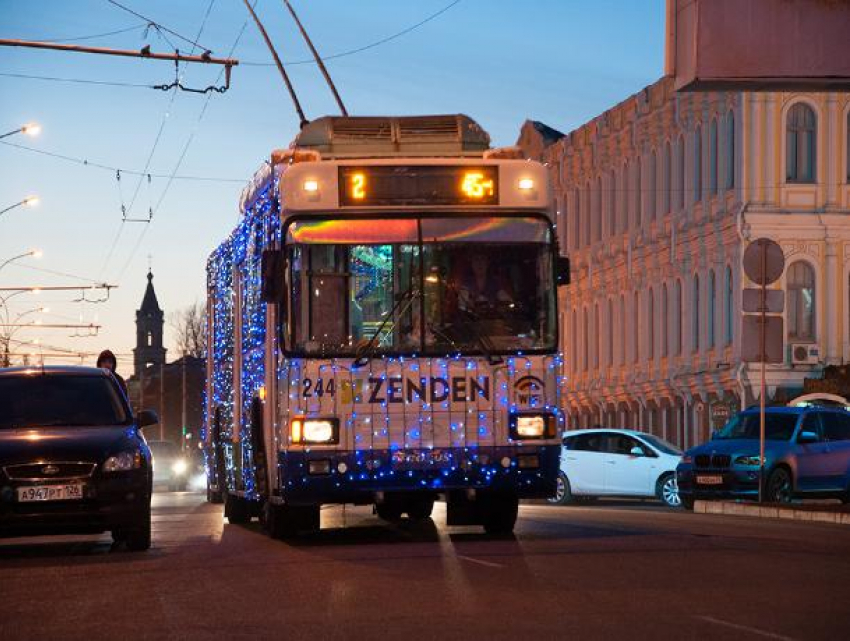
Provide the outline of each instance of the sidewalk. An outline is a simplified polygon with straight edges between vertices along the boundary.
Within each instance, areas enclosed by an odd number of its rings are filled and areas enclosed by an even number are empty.
[[[697,500],[694,504],[694,513],[705,514],[718,514],[804,521],[811,521],[846,525],[850,525],[850,505],[817,503],[813,504],[759,504],[748,502],[722,501],[707,501]]]

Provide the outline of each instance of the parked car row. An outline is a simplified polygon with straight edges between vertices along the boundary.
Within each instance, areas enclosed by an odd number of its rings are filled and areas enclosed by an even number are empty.
[[[694,500],[755,499],[759,494],[760,470],[760,413],[758,409],[748,409],[736,415],[708,442],[683,452],[674,445],[653,435],[637,431],[616,429],[596,429],[569,431],[564,434],[560,472],[556,495],[551,501],[558,504],[579,503],[602,497],[655,497],[671,507],[693,508]],[[850,498],[850,408],[812,405],[799,407],[766,407],[764,468],[761,474],[763,497],[766,501],[780,503],[802,498],[835,498],[847,503]]]

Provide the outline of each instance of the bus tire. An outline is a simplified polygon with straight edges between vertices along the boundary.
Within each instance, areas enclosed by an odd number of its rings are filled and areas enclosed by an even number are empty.
[[[230,524],[246,524],[250,522],[251,518],[251,510],[247,501],[230,493],[226,493],[224,499],[224,514]]]
[[[385,521],[391,522],[400,520],[403,512],[402,506],[397,501],[392,501],[388,502],[376,503],[376,513],[379,518]]]
[[[406,511],[410,520],[415,521],[420,521],[431,517],[434,504],[434,497],[422,497],[410,500],[406,508]]]
[[[512,533],[517,519],[518,511],[518,497],[509,495],[485,496],[480,506],[483,526],[486,533],[492,535],[507,535]]]

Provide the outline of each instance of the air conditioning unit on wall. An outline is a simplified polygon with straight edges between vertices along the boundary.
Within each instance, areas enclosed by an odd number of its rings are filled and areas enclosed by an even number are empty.
[[[816,345],[805,343],[798,343],[796,344],[790,344],[790,356],[791,364],[795,365],[802,364],[816,364],[820,362],[819,347]]]

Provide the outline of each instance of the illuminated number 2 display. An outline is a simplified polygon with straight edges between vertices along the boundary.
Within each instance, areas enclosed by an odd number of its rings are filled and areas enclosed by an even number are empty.
[[[365,188],[366,182],[365,174],[361,173],[355,173],[350,176],[351,184],[351,197],[356,200],[361,200],[365,198],[366,194]]]
[[[483,172],[473,171],[465,173],[461,186],[462,191],[468,198],[479,199],[488,196],[494,196],[494,181],[491,179],[486,179]]]

